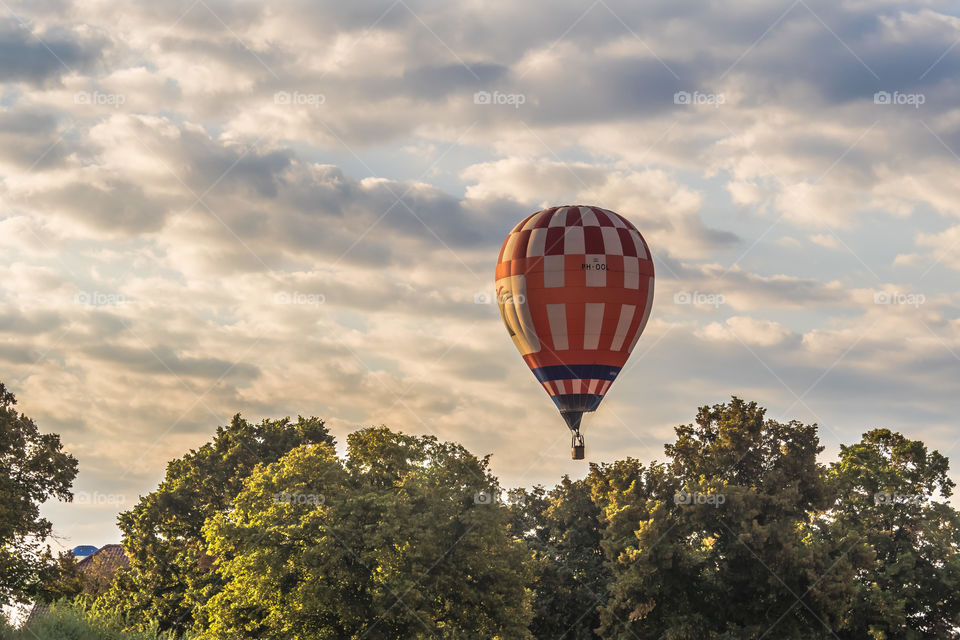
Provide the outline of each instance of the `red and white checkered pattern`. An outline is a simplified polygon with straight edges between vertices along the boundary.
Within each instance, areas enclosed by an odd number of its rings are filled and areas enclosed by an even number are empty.
[[[622,367],[647,323],[652,305],[654,269],[649,249],[640,233],[629,221],[610,210],[588,206],[565,206],[546,209],[528,216],[512,229],[502,246],[496,271],[497,288],[505,323],[531,369],[556,365],[605,365]],[[543,383],[551,395],[562,393],[605,393],[610,381],[581,379]],[[604,382],[602,386],[590,387],[591,382]]]

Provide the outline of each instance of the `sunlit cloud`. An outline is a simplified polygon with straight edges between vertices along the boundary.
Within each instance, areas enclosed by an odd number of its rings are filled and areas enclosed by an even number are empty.
[[[960,184],[955,178],[960,148],[960,21],[947,3],[807,2],[786,6],[608,2],[597,3],[287,2],[282,7],[246,1],[135,3],[22,0],[0,26],[0,357],[5,382],[42,428],[59,432],[81,462],[77,490],[134,497],[154,487],[167,461],[197,446],[239,410],[252,419],[300,414],[325,416],[340,442],[359,425],[379,424],[460,441],[479,454],[493,453],[493,468],[506,484],[553,483],[560,473],[583,474],[567,457],[566,432],[549,399],[514,351],[489,296],[499,244],[518,219],[546,205],[590,203],[616,210],[641,229],[654,255],[657,281],[652,319],[626,370],[585,428],[594,459],[658,458],[674,424],[690,421],[697,406],[740,394],[768,406],[772,414],[824,423],[828,450],[881,423],[949,449],[960,347],[956,271],[960,266]],[[78,544],[116,541],[112,516],[120,507],[50,506],[58,532]]]

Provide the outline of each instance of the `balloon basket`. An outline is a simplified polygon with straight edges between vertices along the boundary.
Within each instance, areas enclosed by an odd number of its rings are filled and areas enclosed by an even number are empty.
[[[573,434],[571,444],[571,458],[574,460],[583,460],[585,456],[585,444],[582,436],[578,431]]]

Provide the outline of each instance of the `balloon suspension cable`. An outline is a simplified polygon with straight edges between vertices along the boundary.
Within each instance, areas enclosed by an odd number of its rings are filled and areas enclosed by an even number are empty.
[[[584,459],[585,451],[585,446],[583,437],[580,432],[580,425],[583,411],[569,411],[561,413],[571,431],[571,459],[578,460]]]

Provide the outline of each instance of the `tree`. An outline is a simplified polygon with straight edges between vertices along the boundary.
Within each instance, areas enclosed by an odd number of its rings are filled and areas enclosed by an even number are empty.
[[[960,514],[943,501],[936,500],[936,494],[945,499],[951,495],[954,483],[947,477],[949,461],[937,451],[929,452],[923,443],[886,429],[878,429],[866,433],[858,444],[841,447],[840,460],[831,466],[831,477],[836,484],[837,500],[829,523],[836,535],[855,536],[868,543],[873,553],[857,575],[855,600],[845,629],[837,634],[842,638],[876,638],[881,639],[960,638]]]
[[[211,623],[206,638],[254,637],[280,640],[293,637],[316,639],[527,638],[530,611],[523,568],[527,555],[524,545],[510,536],[508,510],[492,498],[499,492],[486,460],[479,460],[458,445],[373,428],[350,434],[346,462],[338,460],[329,444],[297,448],[276,463],[259,469],[245,482],[232,510],[213,517],[205,529],[209,546],[225,588],[205,605]]]
[[[69,552],[61,552],[55,564],[51,566],[46,574],[37,598],[39,602],[52,603],[61,600],[67,600],[85,608],[89,608],[96,603],[97,599],[104,595],[111,589],[114,577],[119,570],[126,564],[126,556],[124,552],[116,553],[113,545],[79,561]]]
[[[84,580],[76,559],[71,552],[60,552],[55,563],[46,568],[37,596],[39,602],[51,603],[61,599],[72,600],[84,593]]]
[[[45,574],[53,562],[49,549],[42,544],[52,529],[50,522],[40,516],[39,506],[51,498],[67,501],[72,500],[71,485],[77,474],[77,459],[64,451],[58,434],[41,434],[35,422],[15,409],[16,398],[0,382],[0,604],[26,600],[36,594]]]
[[[534,615],[530,628],[535,638],[546,640],[554,640],[561,637],[570,640],[587,640],[599,637],[593,632],[600,624],[598,607],[605,602],[610,573],[604,561],[600,509],[592,499],[590,486],[586,480],[572,480],[566,475],[548,495],[539,486],[528,492],[521,489],[510,491],[514,535],[525,541],[532,551],[531,564]]]
[[[665,448],[671,461],[666,465],[619,464],[595,468],[592,482],[606,518],[605,546],[615,574],[608,602],[601,613],[604,638],[758,638],[768,633],[777,638],[828,638],[841,623],[850,598],[856,554],[862,549],[845,547],[832,537],[818,535],[813,516],[832,503],[822,466],[815,460],[821,449],[814,425],[767,420],[762,408],[734,397],[729,403],[700,408],[695,424],[676,427],[677,440]]]
[[[700,407],[694,423],[678,426],[664,463],[643,464],[631,458],[592,466],[583,480],[562,479],[554,488],[512,489],[505,504],[487,458],[478,459],[459,445],[373,427],[349,435],[346,456],[340,459],[322,422],[314,418],[247,423],[238,416],[208,444],[171,463],[160,487],[119,518],[133,566],[120,574],[97,606],[177,633],[191,627],[210,640],[246,638],[332,640],[503,638],[589,640],[820,638],[894,640],[932,637],[960,639],[960,514],[943,501],[953,492],[945,456],[890,430],[870,431],[859,444],[842,447],[839,461],[827,467],[817,461],[821,450],[816,425],[767,419],[763,408],[734,397],[729,403]],[[61,593],[77,588],[65,563]]]
[[[300,445],[321,444],[332,445],[333,440],[322,420],[315,418],[264,420],[258,424],[249,423],[237,414],[228,427],[219,427],[212,441],[168,464],[165,478],[155,491],[141,498],[138,504],[118,517],[125,548],[130,556],[130,567],[119,571],[110,590],[97,604],[102,610],[117,611],[145,626],[156,621],[162,630],[182,630],[206,625],[196,617],[201,605],[221,588],[216,574],[210,571],[212,563],[204,551],[203,526],[207,519],[230,508],[245,479],[261,464],[271,464]]]

